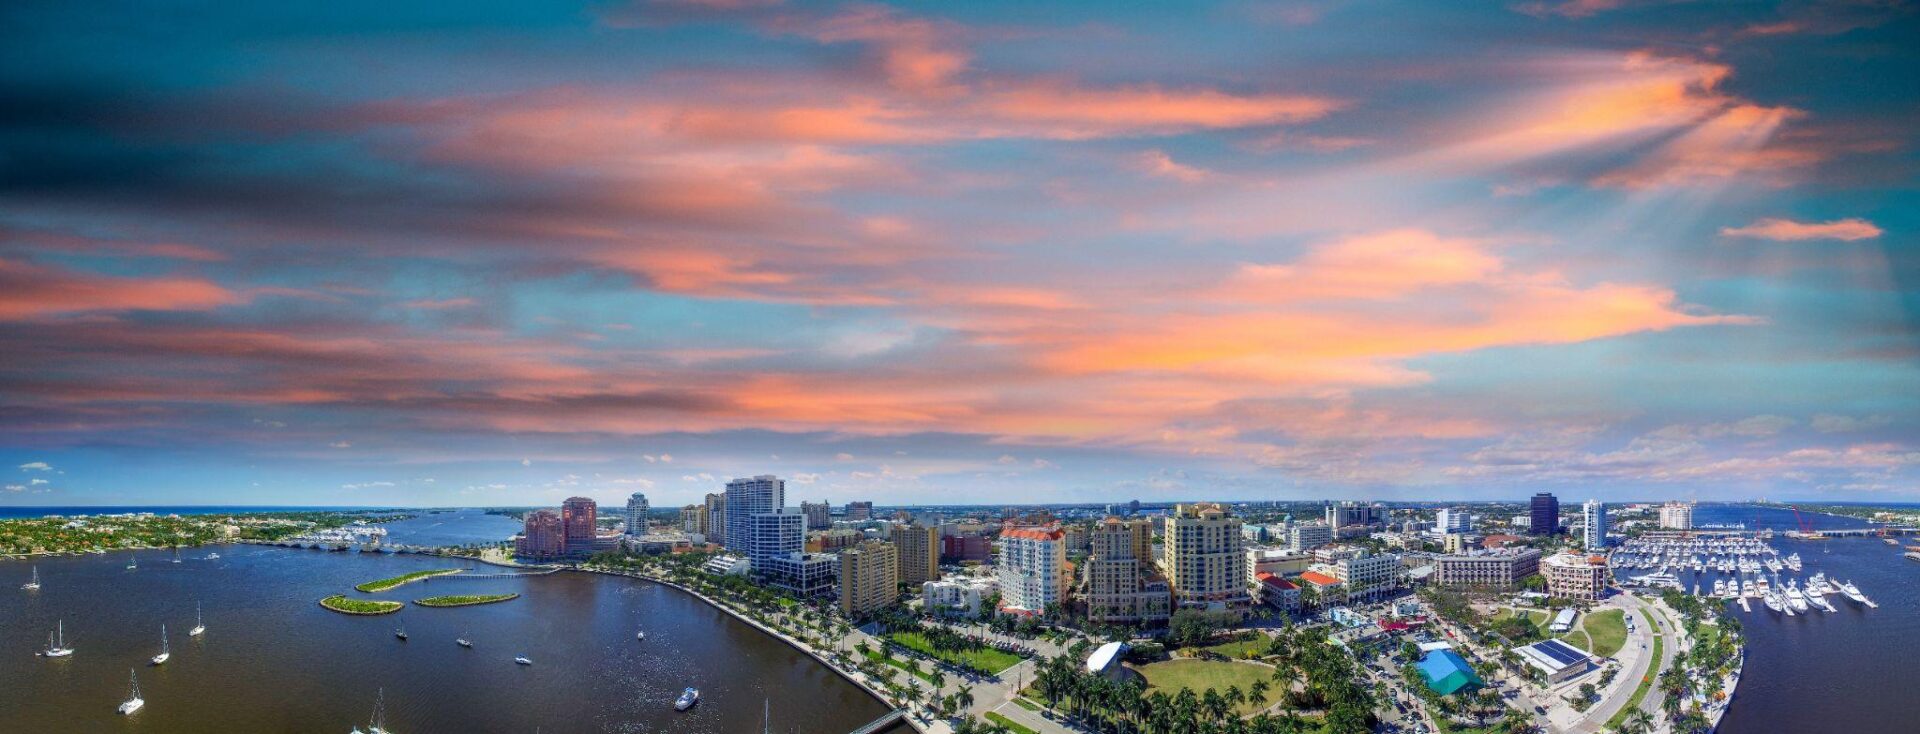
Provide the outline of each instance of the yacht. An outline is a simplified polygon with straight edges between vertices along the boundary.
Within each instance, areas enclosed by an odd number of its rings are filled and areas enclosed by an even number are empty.
[[[41,586],[37,571],[37,565],[32,570],[32,574],[30,580],[21,586],[22,589],[31,591],[40,590]]]
[[[350,734],[393,734],[386,727],[384,704],[384,688],[378,690],[379,692],[373,712],[370,717],[367,729],[363,730],[356,726]]]
[[[144,700],[140,694],[137,679],[137,672],[130,669],[130,697],[120,705],[117,710],[122,715],[132,714],[144,706]]]
[[[57,628],[55,633],[50,634],[48,646],[41,655],[50,658],[71,656],[75,650],[65,644],[64,637],[63,620],[57,623]]]
[[[200,603],[196,601],[196,624],[189,632],[190,637],[196,637],[202,635],[206,630],[202,617]]]
[[[1798,587],[1795,581],[1789,580],[1786,589],[1786,595],[1787,601],[1795,612],[1806,612],[1809,608],[1808,604],[1804,595]]]
[[[213,552],[208,554],[205,558],[205,560],[219,560],[221,556],[220,556],[218,552]]]
[[[456,643],[463,648],[472,648],[473,646],[472,642],[463,633],[462,636],[456,639]]]
[[[1796,551],[1785,558],[1785,565],[1789,568],[1795,571],[1800,571],[1803,567],[1802,559]]]
[[[520,665],[529,666],[534,663],[528,658],[524,656],[518,656],[513,660]]]
[[[1844,582],[1839,587],[1840,592],[1850,600],[1856,603],[1862,604],[1871,608],[1877,608],[1878,605],[1867,597],[1851,582]]]
[[[157,666],[166,663],[170,658],[170,652],[165,624],[161,625],[163,647],[161,653],[151,658],[151,664]]]
[[[691,708],[698,703],[700,694],[697,688],[687,687],[675,702],[674,707],[676,711],[685,711]]]

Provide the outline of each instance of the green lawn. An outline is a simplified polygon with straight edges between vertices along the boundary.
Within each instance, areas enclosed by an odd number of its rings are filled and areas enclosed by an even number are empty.
[[[319,603],[327,609],[338,612],[357,615],[374,615],[395,612],[405,606],[402,602],[392,601],[368,600],[352,599],[339,594],[322,599]]]
[[[891,656],[884,652],[876,650],[871,650],[866,654],[869,659],[876,660],[892,666],[910,674],[930,684],[933,682],[931,673],[924,665],[918,669],[909,668],[907,662]]]
[[[1612,729],[1617,728],[1633,710],[1637,709],[1646,695],[1657,680],[1658,665],[1662,652],[1663,641],[1661,636],[1655,634],[1651,651],[1652,658],[1647,673],[1628,701],[1627,705],[1619,710],[1607,723],[1607,728]]]
[[[1559,639],[1582,649],[1592,651],[1592,643],[1588,636],[1585,632],[1576,629],[1560,636]]]
[[[1210,688],[1224,695],[1231,686],[1237,686],[1244,692],[1249,692],[1253,682],[1270,678],[1273,670],[1265,666],[1242,662],[1189,659],[1175,659],[1133,668],[1146,678],[1149,688],[1160,688],[1169,695],[1177,694],[1184,687],[1200,695]],[[1244,716],[1264,709],[1271,705],[1277,692],[1269,692],[1267,702],[1257,703],[1250,700],[1236,708],[1237,713]]]
[[[415,581],[435,576],[462,572],[465,569],[440,569],[414,572],[398,576],[365,583],[355,586],[356,590],[369,593],[382,591]]]
[[[1231,659],[1244,659],[1263,656],[1269,648],[1270,642],[1264,635],[1254,639],[1229,642],[1202,648],[1207,651]]]
[[[905,647],[949,663],[971,668],[989,674],[997,674],[1020,663],[1022,657],[986,646],[964,651],[936,651],[924,636],[916,632],[894,632],[887,635],[887,639]]]
[[[1535,625],[1544,629],[1550,621],[1550,617],[1546,612],[1538,611],[1526,611],[1526,615]],[[1492,617],[1492,621],[1497,622],[1516,616],[1516,610],[1509,608],[1503,608]]]
[[[518,598],[517,592],[507,594],[483,595],[455,595],[430,597],[414,600],[414,604],[427,607],[454,607],[493,603],[506,601]]]
[[[1035,731],[1011,720],[995,712],[987,712],[984,717],[989,721],[1003,727],[1013,734],[1038,734]]]
[[[1592,613],[1585,618],[1583,628],[1592,642],[1591,652],[1603,656],[1613,656],[1624,646],[1626,638],[1623,610],[1612,609]]]

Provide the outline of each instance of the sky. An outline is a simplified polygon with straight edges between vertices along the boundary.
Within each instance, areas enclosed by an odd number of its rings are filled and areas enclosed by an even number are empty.
[[[72,3],[18,0],[0,14],[0,504],[536,505],[645,492],[657,507],[691,503],[735,475],[780,474],[798,499],[909,504],[1292,498],[1515,499],[1542,490],[1577,499],[1920,499],[1920,160],[1920,12],[1894,0],[1758,3],[1610,0],[1513,2],[867,3],[698,0],[607,2]]]

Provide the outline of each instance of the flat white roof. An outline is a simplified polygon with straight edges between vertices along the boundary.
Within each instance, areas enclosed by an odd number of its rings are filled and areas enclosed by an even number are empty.
[[[1418,645],[1418,649],[1423,653],[1443,650],[1454,649],[1450,642],[1440,641],[1424,643]]]
[[[1127,651],[1128,647],[1125,642],[1109,642],[1099,647],[1088,659],[1086,665],[1089,672],[1098,673],[1104,670],[1112,664]]]

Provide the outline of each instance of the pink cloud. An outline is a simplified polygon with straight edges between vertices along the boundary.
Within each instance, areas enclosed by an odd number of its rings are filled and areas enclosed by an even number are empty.
[[[113,277],[40,266],[0,258],[0,318],[17,319],[60,314],[146,310],[173,311],[202,311],[243,302],[244,298],[208,280],[173,277]]]
[[[1851,241],[1876,238],[1883,234],[1883,230],[1869,221],[1858,218],[1848,218],[1823,222],[1802,222],[1778,218],[1764,218],[1740,227],[1725,227],[1720,230],[1721,236],[1765,239],[1777,241],[1797,241],[1825,239]]]

